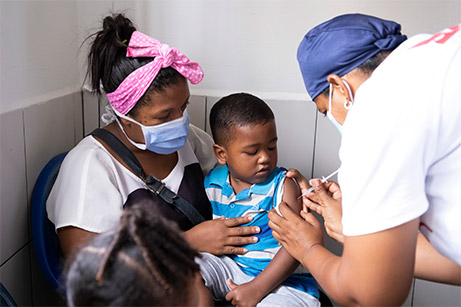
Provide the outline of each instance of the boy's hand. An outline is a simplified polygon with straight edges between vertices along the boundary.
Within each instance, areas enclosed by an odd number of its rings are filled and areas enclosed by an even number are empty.
[[[257,289],[253,287],[251,282],[238,285],[233,282],[229,277],[227,280],[227,285],[230,287],[231,291],[227,293],[225,299],[230,302],[237,307],[242,306],[255,306],[259,303],[262,298],[258,293]]]

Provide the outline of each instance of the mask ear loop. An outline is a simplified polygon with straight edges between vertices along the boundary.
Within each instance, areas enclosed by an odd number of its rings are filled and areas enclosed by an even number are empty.
[[[333,87],[332,89],[332,85],[330,82],[329,89],[329,110],[328,110],[332,115],[332,93]]]
[[[344,103],[344,107],[347,111],[348,110],[352,107],[354,100],[351,89],[349,85],[346,81],[342,80],[347,89],[349,93],[350,98],[350,102],[347,98],[346,101]]]

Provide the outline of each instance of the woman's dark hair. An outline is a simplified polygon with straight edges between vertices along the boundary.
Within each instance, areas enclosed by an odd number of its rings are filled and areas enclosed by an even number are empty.
[[[232,140],[232,133],[231,128],[237,126],[243,126],[260,124],[264,124],[274,119],[274,114],[268,105],[261,99],[253,95],[246,93],[235,93],[222,98],[213,106],[210,112],[210,125],[213,137],[215,143],[221,145],[225,145]]]
[[[123,14],[116,14],[104,18],[103,23],[103,29],[89,36],[86,40],[95,37],[91,44],[88,56],[88,67],[87,74],[92,88],[98,95],[102,95],[101,88],[101,84],[105,93],[110,93],[116,90],[122,81],[132,72],[138,68],[152,61],[155,58],[147,57],[142,57],[136,58],[126,57],[127,47],[132,34],[136,29],[130,19],[126,18]],[[136,116],[138,106],[146,105],[150,94],[154,92],[161,92],[166,87],[177,84],[184,77],[171,67],[162,68],[146,92],[140,99],[129,113],[132,116]]]
[[[141,205],[135,205],[126,209],[122,215],[119,228],[115,231],[101,234],[96,237],[80,250],[73,259],[68,263],[66,271],[66,292],[68,304],[72,306],[99,306],[182,305],[186,304],[191,283],[195,283],[195,276],[200,270],[198,265],[194,262],[194,258],[199,256],[198,252],[189,246],[175,224],[153,214],[149,207]]]
[[[386,58],[392,51],[393,50],[384,50],[379,52],[375,55],[368,59],[356,68],[363,74],[366,75],[370,75]],[[328,86],[320,93],[323,95],[327,97],[329,96],[329,86]]]

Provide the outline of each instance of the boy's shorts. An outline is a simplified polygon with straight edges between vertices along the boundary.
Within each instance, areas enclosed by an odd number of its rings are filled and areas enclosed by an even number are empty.
[[[242,284],[250,281],[255,278],[245,274],[234,260],[226,256],[217,256],[207,253],[201,253],[202,257],[194,259],[200,266],[202,276],[206,285],[211,291],[215,300],[224,300],[227,293],[231,291],[226,282],[229,277],[235,284]],[[284,306],[306,306],[319,307],[320,303],[318,299],[309,294],[288,286],[280,285],[267,295],[261,301],[257,306]]]

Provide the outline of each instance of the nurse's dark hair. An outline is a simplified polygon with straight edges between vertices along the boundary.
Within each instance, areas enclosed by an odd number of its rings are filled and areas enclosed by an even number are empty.
[[[168,221],[152,212],[151,207],[143,205],[134,205],[124,210],[117,230],[98,235],[78,252],[66,265],[66,293],[68,306],[121,306],[186,305],[191,286],[200,270],[194,259],[199,256],[198,252],[190,247],[174,222]]]
[[[89,85],[100,97],[102,93],[101,85],[105,93],[110,93],[116,90],[122,81],[132,72],[138,68],[152,61],[155,58],[147,57],[142,57],[136,58],[126,57],[127,47],[132,34],[136,29],[131,20],[120,13],[108,16],[103,19],[103,29],[89,36],[84,42],[90,41],[90,48],[87,60],[88,64],[87,74],[85,80],[89,78]],[[146,92],[140,99],[128,114],[132,116],[136,116],[138,107],[147,104],[149,95],[155,92],[160,92],[172,85],[178,84],[184,77],[171,67],[162,68]]]
[[[264,124],[274,119],[274,114],[268,105],[261,99],[253,95],[246,93],[235,93],[222,98],[213,106],[210,112],[210,125],[214,141],[217,145],[226,145],[233,140],[233,136],[232,127],[253,126],[257,124]]]
[[[365,75],[370,75],[386,58],[392,51],[393,50],[384,50],[379,52],[375,55],[368,59],[356,68],[358,71]],[[329,96],[329,86],[328,86],[320,93],[323,95],[327,97]]]

